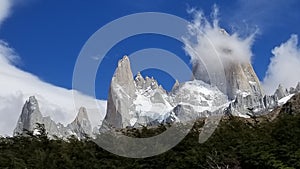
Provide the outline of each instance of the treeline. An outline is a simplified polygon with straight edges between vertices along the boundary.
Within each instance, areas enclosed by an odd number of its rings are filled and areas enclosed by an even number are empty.
[[[199,129],[202,123],[198,122],[186,137],[176,146],[170,150],[160,155],[143,159],[133,159],[121,157],[110,153],[101,148],[88,138],[80,141],[75,138],[69,138],[68,140],[56,139],[48,139],[45,131],[42,125],[37,126],[40,131],[38,135],[28,134],[31,136],[24,137],[20,136],[8,138],[0,138],[0,168],[33,169],[94,169],[103,168],[162,168],[201,168],[206,169],[211,168],[226,169],[224,168],[236,169],[240,168],[247,169],[267,169],[276,168],[280,169],[287,168],[300,169],[300,116],[299,109],[295,110],[286,106],[275,120],[271,121],[261,119],[259,123],[246,121],[236,117],[232,117],[226,120],[222,120],[214,134],[203,144],[198,144]],[[165,130],[166,126],[161,126],[157,128],[144,128],[140,130],[129,129],[126,134],[136,137],[144,137],[159,133]]]

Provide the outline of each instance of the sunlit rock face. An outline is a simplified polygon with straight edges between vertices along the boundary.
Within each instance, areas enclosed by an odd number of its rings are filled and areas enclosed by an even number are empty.
[[[219,43],[214,46],[216,52],[216,56],[212,56],[208,58],[204,58],[193,61],[193,74],[195,79],[200,80],[217,87],[227,96],[230,101],[235,101],[231,104],[231,108],[236,114],[240,114],[242,112],[247,112],[247,108],[253,108],[258,110],[256,111],[262,111],[265,107],[263,101],[264,93],[259,80],[251,64],[250,59],[246,59],[246,56],[237,56],[239,53],[236,48],[230,48],[230,46],[226,44],[221,44]],[[228,33],[222,29],[219,33],[226,38],[229,37]]]
[[[34,133],[37,126],[37,123],[42,124],[43,124],[49,137],[52,138],[56,136],[60,138],[66,138],[73,135],[77,138],[80,139],[85,138],[85,136],[92,136],[92,131],[90,122],[87,113],[86,109],[84,107],[80,108],[80,109],[74,121],[66,126],[62,125],[61,123],[57,123],[52,120],[49,116],[45,117],[44,118],[42,114],[40,111],[38,100],[33,96],[31,96],[25,103],[24,105],[16,127],[14,131],[14,135],[24,134],[28,131],[32,131]]]
[[[118,62],[118,66],[112,79],[110,87],[107,105],[107,111],[104,124],[108,125],[115,128],[123,128],[128,126],[145,125],[158,118],[160,116],[170,111],[173,108],[167,100],[167,93],[162,87],[158,85],[157,81],[153,78],[146,77],[144,78],[139,72],[135,78],[134,78],[131,70],[129,58],[125,56]]]
[[[213,87],[199,80],[190,81],[180,84],[177,80],[171,92],[166,92],[153,77],[143,77],[139,72],[134,79],[131,71],[130,62],[127,56],[124,56],[119,62],[116,70],[111,82],[108,101],[107,112],[102,128],[107,128],[111,127],[116,128],[122,128],[130,126],[134,126],[136,127],[148,125],[156,125],[167,121],[171,122],[187,120],[192,118],[185,118],[189,116],[190,117],[197,118],[204,111],[209,111],[219,105],[227,102],[227,97],[215,87]],[[178,106],[186,112],[179,112]],[[181,116],[181,119],[175,116],[176,114]]]
[[[40,111],[39,106],[37,99],[33,96],[31,96],[25,103],[22,110],[21,114],[17,123],[17,125],[14,131],[14,135],[20,134],[24,133],[24,130],[30,131],[34,131],[34,130],[37,126],[36,122],[37,123],[44,124],[47,131],[49,133],[53,135],[60,135],[60,131],[59,131],[55,122],[50,119],[52,118],[48,117],[43,117]]]

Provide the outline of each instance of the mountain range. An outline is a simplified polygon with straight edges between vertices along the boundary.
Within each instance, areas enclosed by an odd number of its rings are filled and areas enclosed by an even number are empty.
[[[15,135],[22,134],[26,131],[35,131],[36,123],[44,124],[47,132],[50,137],[55,136],[65,138],[73,135],[80,139],[89,136],[93,136],[103,130],[109,130],[118,128],[151,126],[155,126],[164,123],[169,123],[188,122],[196,118],[206,117],[215,115],[220,116],[229,114],[246,118],[255,115],[259,115],[266,114],[277,107],[283,104],[288,100],[296,93],[300,93],[300,83],[294,88],[286,89],[281,84],[272,96],[265,95],[251,63],[237,63],[233,61],[227,64],[225,68],[226,83],[226,89],[220,84],[212,85],[207,77],[207,73],[201,68],[201,63],[193,63],[193,72],[194,76],[192,80],[181,83],[176,81],[171,91],[167,91],[152,77],[143,77],[139,72],[134,78],[131,68],[130,61],[128,56],[124,56],[119,62],[114,75],[111,81],[106,109],[104,121],[99,121],[99,125],[92,127],[88,114],[87,108],[81,107],[76,117],[70,124],[64,125],[54,121],[48,116],[45,118],[40,110],[38,100],[35,96],[31,96],[25,103],[13,134]]]

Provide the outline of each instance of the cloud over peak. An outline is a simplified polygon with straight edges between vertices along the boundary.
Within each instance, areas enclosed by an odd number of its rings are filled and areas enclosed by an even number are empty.
[[[189,10],[190,13],[194,14],[194,19],[188,27],[189,32],[189,36],[184,37],[184,49],[191,57],[192,64],[193,63],[203,60],[204,57],[206,61],[210,59],[217,55],[218,58],[222,60],[223,64],[225,64],[230,61],[240,62],[243,63],[251,61],[252,53],[251,49],[254,38],[256,31],[251,33],[247,36],[241,36],[236,32],[231,33],[233,34],[228,34],[224,29],[220,27],[218,17],[218,10],[217,6],[214,6],[211,15],[212,20],[207,19],[202,11],[200,11],[193,9]]]

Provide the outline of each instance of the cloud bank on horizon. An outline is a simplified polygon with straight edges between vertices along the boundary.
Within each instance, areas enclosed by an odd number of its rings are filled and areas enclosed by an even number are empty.
[[[13,48],[9,47],[8,43],[0,40],[0,114],[0,135],[6,135],[10,136],[15,128],[23,106],[28,97],[33,95],[37,97],[41,111],[44,116],[50,116],[55,121],[64,124],[72,122],[75,118],[80,107],[83,106],[87,108],[92,126],[96,126],[99,125],[104,117],[106,108],[106,101],[97,100],[73,90],[70,90],[55,86],[51,84],[44,82],[34,75],[26,72],[16,67],[15,64],[20,61],[20,57],[15,52]],[[0,25],[5,19],[9,15],[11,6],[13,5],[11,0],[0,0]],[[79,101],[75,106],[74,102],[73,93]],[[100,111],[97,111],[99,107]]]

